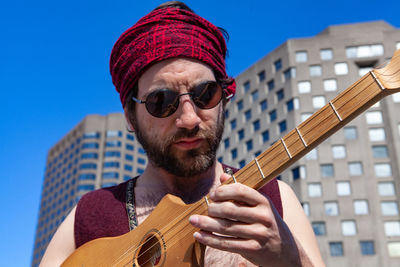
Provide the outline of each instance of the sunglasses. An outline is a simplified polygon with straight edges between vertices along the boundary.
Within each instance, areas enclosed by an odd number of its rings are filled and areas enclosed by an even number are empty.
[[[201,83],[193,87],[190,92],[179,94],[178,92],[167,89],[162,89],[156,90],[152,92],[147,96],[145,100],[141,100],[134,97],[132,97],[132,100],[140,104],[145,104],[146,109],[152,116],[160,118],[164,118],[169,116],[173,114],[178,108],[180,101],[180,97],[184,95],[189,95],[196,106],[202,109],[210,109],[218,105],[221,100],[223,96],[223,91],[220,85],[215,81],[206,81],[208,82]]]

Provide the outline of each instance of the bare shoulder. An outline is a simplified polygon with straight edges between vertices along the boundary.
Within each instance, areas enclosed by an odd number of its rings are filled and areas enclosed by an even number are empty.
[[[74,226],[76,207],[74,207],[65,219],[58,228],[48,246],[40,264],[41,267],[52,266],[60,266],[64,261],[76,248],[75,244],[74,233]]]
[[[278,181],[279,188],[281,196],[283,211],[283,219],[296,239],[301,245],[304,250],[312,262],[314,266],[325,266],[321,256],[320,252],[316,238],[309,221],[296,195],[290,186],[284,182]]]

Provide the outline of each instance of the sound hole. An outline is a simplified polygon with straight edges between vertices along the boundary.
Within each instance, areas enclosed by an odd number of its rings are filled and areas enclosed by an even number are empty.
[[[137,255],[137,261],[140,267],[147,267],[158,266],[156,265],[160,262],[161,256],[161,246],[156,236],[152,235],[145,240],[145,241],[141,247],[138,254]]]

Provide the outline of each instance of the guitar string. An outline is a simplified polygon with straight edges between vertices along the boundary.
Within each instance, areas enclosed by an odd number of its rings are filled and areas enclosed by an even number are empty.
[[[193,213],[193,211],[197,209],[202,207],[205,203],[199,203],[199,205],[195,205],[192,207],[188,208],[185,212],[175,219],[172,221],[176,221],[178,220],[180,221],[185,217],[189,215],[188,213]],[[368,74],[364,75],[361,79],[352,86],[344,91],[345,93],[346,94],[350,92],[354,87],[359,85],[359,84],[370,76]],[[145,241],[142,245],[138,244],[136,244],[130,247],[121,257],[124,257],[130,250],[136,246],[135,250],[136,249],[138,248],[149,241]],[[240,178],[240,175],[245,173],[246,169],[247,169],[254,165],[254,162],[253,165],[249,164],[248,168],[242,168],[243,171],[235,178]],[[159,244],[155,244],[151,246],[151,247],[141,254],[137,256],[139,257],[141,256],[145,253],[150,249]],[[377,82],[374,79],[372,82],[368,84],[365,88],[366,88],[375,83]],[[335,114],[330,113],[330,114],[323,119],[323,121]],[[383,71],[385,72],[379,73],[379,75],[386,76],[386,74],[387,70]],[[400,57],[399,56],[395,56],[394,58],[393,56],[391,61],[395,60]],[[399,71],[395,71],[397,72],[391,74],[389,77],[393,77],[393,74],[395,74]],[[274,146],[276,147],[267,154],[269,154],[276,148],[278,148],[278,146]],[[185,224],[187,225],[183,225],[183,227],[186,227],[191,225],[189,224]],[[169,226],[167,225],[160,230],[163,230]],[[283,153],[286,151],[281,151],[283,152],[278,152],[278,155]],[[266,155],[264,155],[259,159],[261,160]],[[311,130],[303,134],[305,135],[311,131]],[[351,98],[351,100],[357,97],[355,96]],[[341,105],[343,106],[336,108],[339,109],[345,105]],[[323,108],[320,110],[316,112],[320,112]],[[370,96],[374,93],[367,95]],[[346,104],[351,101],[349,101],[344,104]],[[165,233],[169,232],[167,230]],[[290,146],[289,144],[288,149]],[[360,100],[359,103],[361,102]],[[248,174],[247,177],[249,176]],[[173,222],[169,223],[170,224]]]

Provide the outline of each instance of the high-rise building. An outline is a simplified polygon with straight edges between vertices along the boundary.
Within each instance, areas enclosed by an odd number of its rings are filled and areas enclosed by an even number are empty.
[[[400,157],[400,93],[385,98],[376,104],[279,175],[279,178],[291,185],[301,202],[315,232],[326,266],[400,266],[400,227],[399,204],[400,181],[399,177]],[[227,106],[226,113],[225,131],[218,154],[218,160],[236,167],[242,167],[261,153],[331,100],[338,94],[373,69],[390,59],[396,49],[400,49],[400,30],[382,21],[366,23],[331,26],[315,36],[310,38],[290,39],[236,77],[237,87],[236,95]]]
[[[38,266],[48,244],[57,228],[82,195],[94,189],[115,185],[143,172],[146,164],[147,158],[143,149],[132,134],[127,131],[123,113],[114,113],[106,116],[96,115],[90,115],[86,117],[53,147],[48,153],[40,203],[40,209],[35,238],[32,266]]]

